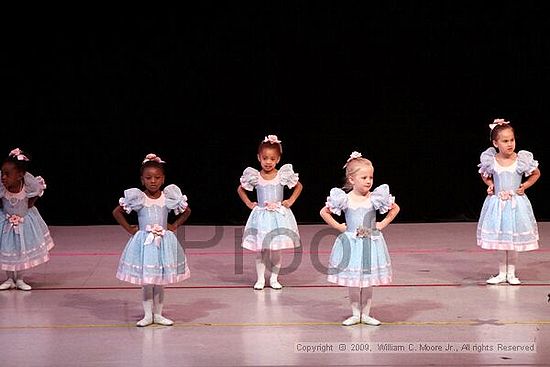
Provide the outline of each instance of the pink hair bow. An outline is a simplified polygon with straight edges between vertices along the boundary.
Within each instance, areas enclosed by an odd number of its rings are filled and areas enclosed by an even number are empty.
[[[362,156],[362,154],[356,151],[353,151],[350,155],[350,156],[347,160],[346,164],[342,167],[345,168],[346,168],[349,162],[354,159],[361,158]]]
[[[154,161],[160,163],[166,163],[162,159],[155,154],[153,153],[149,153],[151,154],[147,154],[145,158],[142,163],[142,164],[147,162],[150,161]]]
[[[264,138],[263,142],[268,142],[272,144],[276,144],[274,143],[280,144],[281,142],[276,135],[269,135]]]
[[[503,119],[494,119],[493,123],[488,125],[492,131],[497,125],[500,125],[509,124],[510,122]]]
[[[23,154],[23,151],[18,148],[14,148],[9,154],[9,156],[17,157],[15,158],[18,160],[29,161],[28,157]]]

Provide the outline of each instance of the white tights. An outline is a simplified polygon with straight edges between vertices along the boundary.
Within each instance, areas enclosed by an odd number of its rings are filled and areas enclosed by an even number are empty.
[[[271,281],[277,281],[278,276],[280,269],[282,261],[282,255],[280,250],[263,250],[257,253],[257,256],[255,261],[257,274],[257,280],[260,282],[264,282],[265,272],[266,268],[270,266],[271,274]]]
[[[350,303],[352,310],[352,315],[359,317],[362,315],[368,316],[370,312],[372,301],[373,291],[372,287],[358,288],[360,287],[348,287]]]
[[[517,263],[518,259],[518,255],[517,251],[510,250],[508,251],[501,251],[502,253],[499,260],[499,275],[506,275],[514,277]]]

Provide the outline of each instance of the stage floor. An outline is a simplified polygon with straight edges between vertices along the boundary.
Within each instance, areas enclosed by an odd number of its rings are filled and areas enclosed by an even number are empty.
[[[550,248],[545,245],[550,236],[550,223],[542,221],[539,225],[541,240],[540,250],[519,254],[518,273],[522,286],[487,286],[484,281],[498,270],[497,252],[478,249],[475,243],[476,223],[392,224],[384,231],[393,265],[393,281],[391,285],[374,288],[372,315],[384,323],[378,327],[359,325],[345,327],[340,324],[350,313],[347,288],[327,283],[324,271],[334,238],[324,225],[301,225],[300,230],[303,246],[299,252],[285,251],[283,257],[284,275],[279,276],[284,289],[255,291],[251,288],[255,280],[254,254],[239,248],[242,227],[187,226],[179,229],[178,236],[186,248],[191,274],[190,279],[167,288],[164,314],[176,322],[173,327],[153,326],[139,328],[134,325],[142,316],[140,288],[115,278],[118,259],[129,236],[118,226],[50,227],[56,246],[51,252],[51,261],[26,272],[26,280],[34,289],[28,292],[14,290],[0,291],[0,324],[1,366],[206,366],[379,365],[389,366],[416,365],[550,365],[550,304],[547,296],[550,291]],[[528,350],[510,350],[515,347]]]

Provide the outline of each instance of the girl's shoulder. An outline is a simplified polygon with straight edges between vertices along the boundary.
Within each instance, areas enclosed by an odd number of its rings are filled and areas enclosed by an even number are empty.
[[[493,147],[489,147],[481,153],[480,158],[481,160],[488,159],[494,159],[497,153],[496,149]]]
[[[379,210],[380,213],[383,214],[390,210],[395,202],[395,198],[390,192],[389,184],[382,184],[374,189],[371,193],[371,200],[375,209]]]
[[[129,188],[124,190],[124,196],[127,197],[137,197],[146,196],[145,192],[138,188],[132,187],[134,188]]]
[[[243,173],[240,178],[240,183],[243,188],[248,191],[252,191],[257,184],[258,184],[260,177],[260,172],[256,169],[252,167],[247,167],[243,172]]]
[[[340,215],[342,211],[347,209],[349,204],[349,196],[344,190],[340,188],[335,187],[330,190],[329,195],[326,200],[325,205],[331,212],[335,214]]]
[[[490,147],[481,153],[480,158],[480,162],[477,167],[479,168],[478,172],[485,177],[491,176],[494,172],[495,158],[497,153],[495,147]]]
[[[292,188],[298,183],[299,179],[299,174],[295,172],[294,172],[292,164],[287,163],[289,164],[284,164],[278,171],[276,176],[280,179],[280,183],[284,186],[288,186],[288,188]]]
[[[38,196],[38,197],[42,196],[44,191],[46,188],[46,184],[44,180],[41,176],[33,176],[30,172],[26,172],[24,176],[24,189],[26,193],[26,196],[30,198]]]
[[[170,184],[165,187],[163,191],[165,198],[165,203],[168,209],[173,210],[176,215],[184,212],[188,206],[188,200],[187,196],[183,194],[181,190],[178,186],[174,184]]]
[[[522,174],[524,173],[527,176],[533,173],[537,169],[539,165],[538,161],[534,159],[534,155],[530,151],[524,150],[520,150],[517,154],[517,173]]]
[[[129,213],[133,210],[135,211],[139,210],[143,207],[146,200],[146,194],[141,190],[137,188],[131,188],[124,190],[124,196],[119,199],[119,205],[123,207],[124,211]]]
[[[170,185],[166,185],[163,190],[162,190],[164,194],[175,192],[180,192],[181,194],[181,190],[180,187],[175,184],[168,184]]]

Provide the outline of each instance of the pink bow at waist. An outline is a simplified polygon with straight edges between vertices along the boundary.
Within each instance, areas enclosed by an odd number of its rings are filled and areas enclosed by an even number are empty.
[[[7,217],[9,225],[8,227],[5,231],[6,233],[9,229],[13,228],[15,233],[19,234],[20,233],[19,229],[19,225],[24,222],[24,217],[19,216],[14,214],[15,215],[12,215],[6,214],[6,219]]]
[[[498,194],[499,199],[500,199],[499,203],[501,210],[503,209],[506,202],[506,201],[510,200],[511,202],[512,208],[516,208],[516,192],[512,190],[509,190],[505,191],[500,191]]]
[[[166,231],[163,227],[157,224],[153,225],[146,225],[145,231],[149,233],[148,234],[145,240],[144,245],[148,245],[153,243],[158,247],[160,247],[160,242],[161,238],[165,235]]]
[[[281,203],[282,202],[266,202],[268,201],[264,202],[264,206],[258,206],[259,209],[264,210],[273,211],[277,211],[281,213],[281,214],[285,214],[284,207]]]

